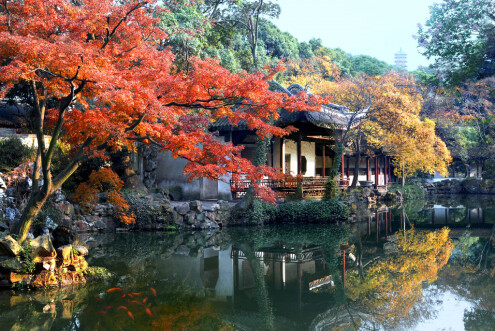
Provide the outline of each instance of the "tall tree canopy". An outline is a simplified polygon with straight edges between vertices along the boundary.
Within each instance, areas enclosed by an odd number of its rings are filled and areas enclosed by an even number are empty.
[[[0,66],[1,97],[16,99],[19,88],[27,89],[27,102],[33,107],[36,118],[36,132],[38,139],[38,156],[33,175],[33,192],[21,218],[18,237],[21,242],[26,239],[32,220],[48,197],[68,179],[84,160],[93,157],[105,157],[105,152],[126,147],[131,150],[135,148],[134,142],[155,143],[176,156],[190,160],[185,170],[192,178],[203,177],[215,178],[232,171],[234,178],[242,171],[255,183],[265,175],[275,173],[265,166],[256,167],[240,156],[240,149],[230,144],[219,143],[207,129],[210,122],[227,115],[235,125],[242,120],[262,137],[269,135],[281,136],[288,131],[269,125],[269,120],[278,116],[277,109],[282,106],[290,110],[301,106],[316,110],[315,98],[308,104],[303,95],[288,99],[282,94],[269,92],[267,81],[272,76],[263,73],[248,74],[244,72],[234,74],[219,65],[218,60],[192,58],[190,71],[178,71],[174,64],[174,55],[169,48],[163,47],[168,36],[159,28],[160,16],[168,10],[157,5],[156,1],[132,0],[126,1],[102,0],[34,0],[12,1],[5,0],[0,3]],[[60,139],[70,144],[72,156],[70,163],[57,174],[52,173],[52,163],[55,147]],[[53,137],[47,146],[43,140],[45,133]]]
[[[495,38],[495,4],[490,0],[445,0],[430,7],[430,16],[425,25],[418,24],[418,43],[421,51],[428,58],[434,58],[438,78],[452,84],[456,84],[468,78],[472,78],[494,74],[495,48],[494,44]]]

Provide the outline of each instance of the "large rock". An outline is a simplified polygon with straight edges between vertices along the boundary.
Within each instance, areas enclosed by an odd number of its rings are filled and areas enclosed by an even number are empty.
[[[62,265],[70,265],[72,262],[72,245],[65,245],[58,248],[57,249],[57,256],[58,260],[62,262]]]
[[[193,212],[188,212],[184,217],[185,222],[190,225],[191,225],[195,224],[196,220],[196,214]]]
[[[175,210],[181,215],[185,215],[190,211],[190,207],[189,204],[185,203],[183,203],[176,206],[175,205]]]
[[[84,246],[75,246],[74,248],[79,255],[82,256],[87,256],[89,252],[88,250],[89,249]]]
[[[62,246],[69,245],[73,243],[76,237],[74,233],[70,228],[63,226],[58,226],[53,232],[52,234],[53,238],[53,244],[55,248],[61,247]]]
[[[94,227],[98,230],[105,230],[107,228],[107,224],[100,220],[99,220],[95,222]]]
[[[3,222],[0,221],[0,231],[4,231],[9,230],[9,226]]]
[[[21,262],[20,261],[19,257],[11,257],[3,259],[0,263],[0,269],[11,271],[18,273],[22,272],[23,268],[23,266]]]
[[[19,255],[21,253],[22,249],[22,248],[17,241],[13,239],[10,235],[8,235],[2,239],[0,239],[0,255],[15,256]]]
[[[202,202],[198,200],[194,200],[196,201],[191,201],[189,204],[191,210],[197,213],[201,213],[203,210]]]
[[[46,234],[31,240],[32,253],[33,261],[37,262],[37,260],[41,260],[38,258],[48,257],[52,257],[56,256],[56,251],[53,245],[49,234]]]

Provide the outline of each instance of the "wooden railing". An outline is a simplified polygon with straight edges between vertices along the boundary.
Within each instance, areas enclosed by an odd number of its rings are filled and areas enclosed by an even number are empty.
[[[310,197],[319,198],[323,197],[325,189],[325,185],[328,180],[328,177],[305,177],[301,178],[295,178],[282,181],[276,181],[269,179],[262,180],[260,184],[261,186],[270,187],[273,191],[277,193],[277,199],[284,199],[288,194],[295,193],[300,182],[302,185],[303,193],[304,197]],[[251,186],[251,182],[249,180],[245,180],[238,182],[231,181],[230,180],[232,194],[234,199],[239,199],[243,197]],[[348,185],[348,181],[345,183],[338,183],[340,187]]]

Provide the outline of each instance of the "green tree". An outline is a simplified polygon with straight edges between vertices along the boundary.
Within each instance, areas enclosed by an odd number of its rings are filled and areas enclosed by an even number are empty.
[[[383,75],[392,69],[392,66],[383,61],[381,61],[373,57],[366,55],[358,55],[352,57],[351,61],[353,72],[357,74],[365,74],[371,76]]]
[[[454,85],[468,78],[493,74],[493,64],[489,61],[495,58],[494,38],[495,8],[492,0],[446,0],[430,7],[430,16],[424,27],[418,23],[418,35],[416,36],[420,50],[428,59],[433,58],[435,62],[434,66],[437,70],[437,78]]]

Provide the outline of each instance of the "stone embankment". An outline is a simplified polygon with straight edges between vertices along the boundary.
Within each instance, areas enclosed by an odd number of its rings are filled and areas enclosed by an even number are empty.
[[[439,182],[423,184],[423,187],[429,195],[441,195],[464,194],[495,194],[495,180],[484,179],[486,180],[472,178],[468,178],[463,180],[444,180]]]
[[[63,213],[63,225],[67,226],[79,232],[114,230],[120,231],[133,230],[155,231],[166,230],[195,229],[215,229],[226,225],[230,215],[231,204],[225,201],[211,202],[205,202],[197,200],[186,202],[174,202],[162,197],[145,196],[139,199],[134,206],[137,210],[134,212],[136,220],[135,224],[127,225],[123,225],[117,220],[113,218],[113,205],[103,202],[98,204],[92,213],[86,215],[76,204],[71,204],[66,201],[56,205]]]

